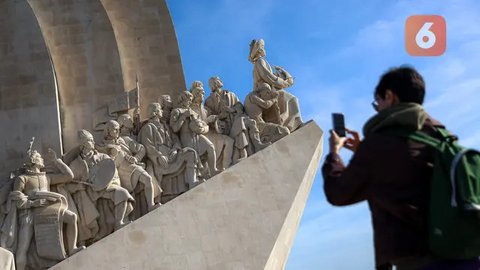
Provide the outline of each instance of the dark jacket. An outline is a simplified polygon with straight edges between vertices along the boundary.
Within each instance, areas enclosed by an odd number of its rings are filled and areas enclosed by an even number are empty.
[[[335,154],[329,154],[322,168],[324,180],[324,189],[327,199],[331,204],[340,206],[348,205],[367,200],[371,211],[374,234],[375,254],[377,266],[387,263],[393,263],[406,257],[428,255],[427,240],[427,218],[428,212],[430,179],[432,174],[433,150],[427,146],[409,140],[405,138],[384,134],[384,129],[366,137],[360,144],[347,167],[344,166],[339,156]],[[435,135],[435,126],[441,126],[438,122],[428,117],[421,130],[431,135]]]

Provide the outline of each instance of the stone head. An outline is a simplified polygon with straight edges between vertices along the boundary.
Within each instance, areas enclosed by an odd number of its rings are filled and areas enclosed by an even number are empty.
[[[203,102],[205,95],[205,91],[203,87],[203,84],[199,81],[195,81],[193,85],[192,83],[192,89],[191,87],[190,91],[193,96],[193,102],[198,104]],[[198,82],[197,84],[195,83]]]
[[[129,132],[134,128],[134,124],[133,120],[129,114],[123,114],[118,117],[117,121],[120,126],[120,130],[121,132],[123,131],[128,133]]]
[[[171,99],[170,95],[161,95],[159,101],[163,109],[171,108],[173,107],[173,103]]]
[[[260,83],[257,87],[256,91],[260,97],[260,98],[270,100],[268,99],[273,99],[278,97],[278,92],[274,91],[268,83]]]
[[[113,120],[109,120],[105,125],[104,130],[104,138],[107,139],[116,139],[119,137],[120,131],[120,125],[117,121]]]
[[[40,153],[39,153],[35,150],[31,150],[27,153],[27,157],[25,161],[25,167],[30,168],[35,168],[35,167],[40,169],[44,167],[44,161]]]
[[[208,82],[209,82],[209,86],[212,92],[216,91],[217,90],[222,88],[223,87],[223,83],[220,78],[221,77],[216,76],[214,76],[210,78]]]
[[[89,152],[94,150],[95,148],[95,142],[93,136],[89,131],[83,129],[78,132],[79,141],[80,143],[80,147],[83,152]]]
[[[163,110],[163,117],[167,119],[171,118],[170,117],[170,113],[173,108],[173,103],[171,98],[170,95],[161,95],[159,99],[159,103],[160,103]]]
[[[178,106],[182,108],[189,108],[191,104],[193,99],[193,95],[189,92],[187,91],[183,91],[183,92],[179,94],[177,101]]]
[[[249,61],[254,62],[255,62],[260,58],[266,56],[265,43],[263,39],[258,39],[260,40],[252,40],[252,42],[250,44],[250,48]]]
[[[148,111],[148,115],[150,119],[154,118],[158,118],[158,119],[162,118],[163,114],[162,113],[162,108],[160,104],[161,103],[150,103],[147,109]]]

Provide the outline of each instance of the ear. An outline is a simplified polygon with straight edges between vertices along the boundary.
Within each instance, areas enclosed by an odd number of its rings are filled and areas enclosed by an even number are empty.
[[[389,106],[399,103],[399,101],[398,96],[389,89],[387,89],[385,93],[385,101],[389,103],[391,105]]]

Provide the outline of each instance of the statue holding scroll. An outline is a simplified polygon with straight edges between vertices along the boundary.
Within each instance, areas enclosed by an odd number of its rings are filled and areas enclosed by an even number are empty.
[[[2,229],[3,233],[1,241],[3,247],[10,248],[16,255],[17,269],[24,270],[29,263],[27,259],[31,244],[35,243],[34,257],[39,257],[40,267],[45,267],[60,261],[84,248],[76,246],[78,231],[76,214],[68,210],[66,198],[61,194],[50,191],[50,185],[65,183],[72,181],[73,173],[67,165],[57,158],[55,152],[49,148],[47,159],[57,168],[57,173],[46,173],[42,171],[45,166],[42,156],[36,151],[31,149],[33,139],[27,152],[27,157],[22,173],[16,177],[8,203],[10,210]]]

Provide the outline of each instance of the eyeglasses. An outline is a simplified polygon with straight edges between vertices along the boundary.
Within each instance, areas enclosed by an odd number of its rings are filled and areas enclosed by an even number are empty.
[[[374,100],[371,104],[374,109],[374,110],[378,112],[379,110],[379,105],[377,101],[378,100]]]

